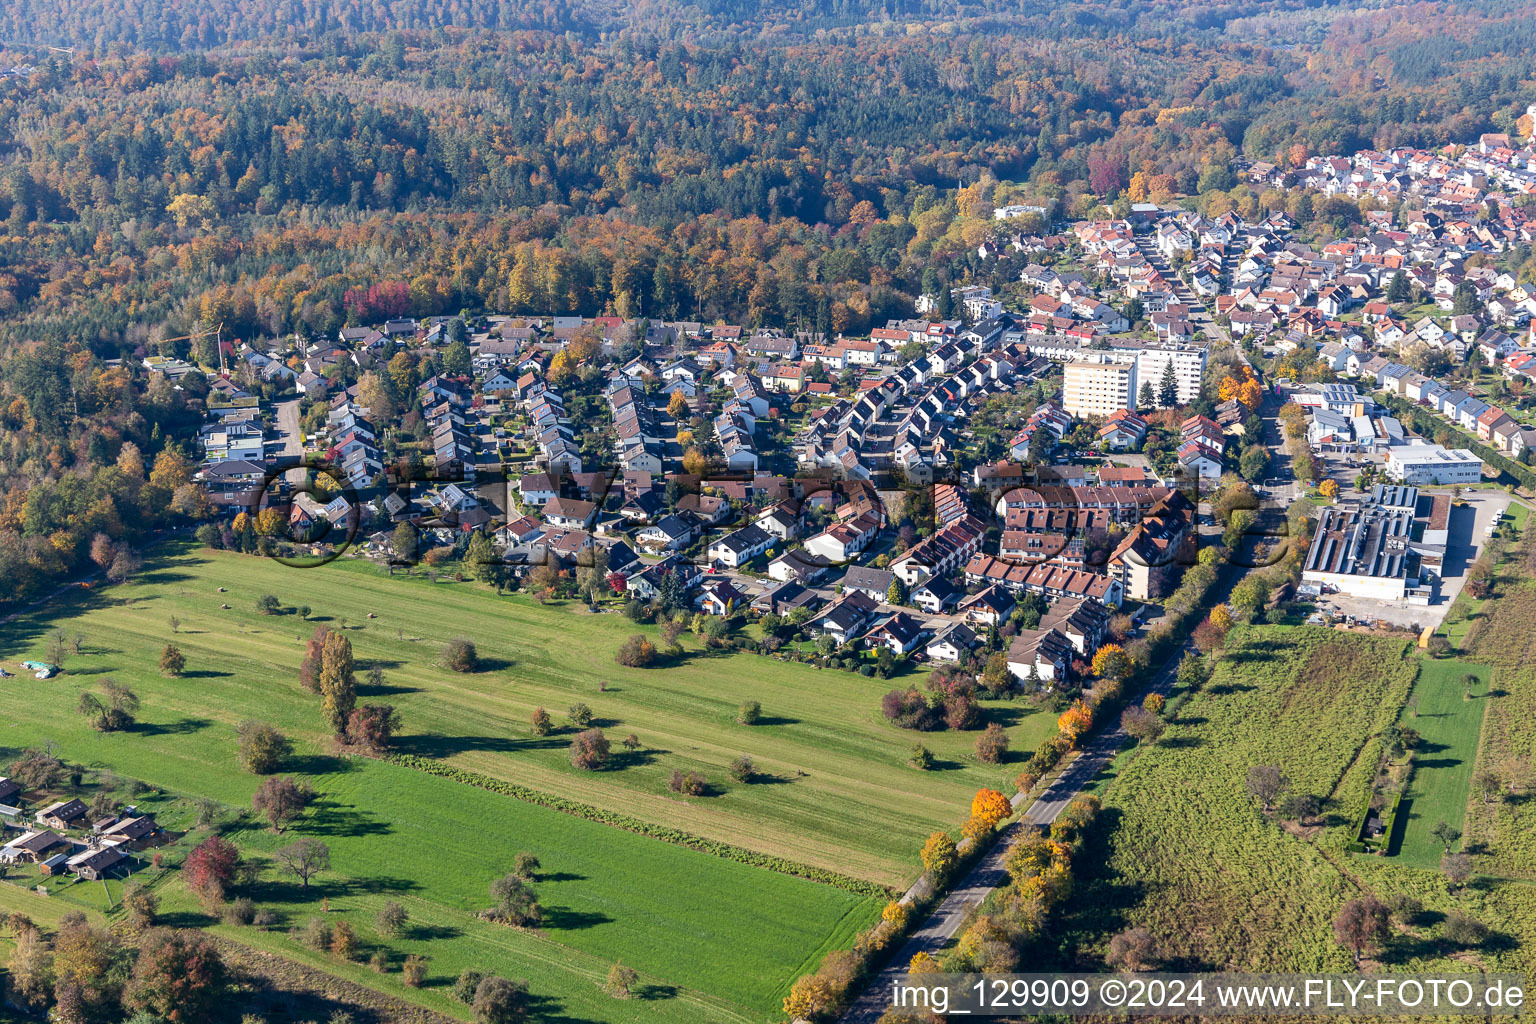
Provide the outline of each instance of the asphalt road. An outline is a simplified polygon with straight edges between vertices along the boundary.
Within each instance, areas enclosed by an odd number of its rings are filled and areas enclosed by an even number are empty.
[[[846,1024],[874,1024],[888,1007],[893,984],[904,974],[912,958],[920,952],[935,954],[955,936],[970,909],[980,904],[993,889],[1007,881],[1007,875],[1003,865],[1008,851],[1024,826],[1016,821],[1006,827],[990,851],[978,861],[940,903],[920,928],[913,932],[892,958],[888,966],[873,979],[840,1020]]]

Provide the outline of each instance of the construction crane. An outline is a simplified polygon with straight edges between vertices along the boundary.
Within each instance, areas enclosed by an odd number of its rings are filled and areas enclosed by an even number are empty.
[[[226,371],[221,338],[223,322],[213,328],[183,336],[162,339],[161,343],[203,338],[212,335],[216,337],[216,344],[219,360],[219,372],[222,377]]]
[[[0,40],[0,46],[35,49],[61,53],[72,56],[75,50],[74,46],[62,47],[45,44],[6,40]]]

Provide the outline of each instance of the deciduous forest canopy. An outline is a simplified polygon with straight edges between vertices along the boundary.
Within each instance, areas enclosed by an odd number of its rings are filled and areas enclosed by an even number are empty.
[[[561,312],[805,326],[856,333],[908,312],[926,280],[962,275],[978,243],[1003,229],[989,216],[994,205],[1021,200],[1080,217],[1129,187],[1162,199],[1243,190],[1231,166],[1237,156],[1292,166],[1311,154],[1407,144],[1435,146],[1505,129],[1536,93],[1525,78],[1532,33],[1528,5],[1512,2],[1000,3],[910,2],[505,3],[260,0],[48,3],[20,0],[1,8],[0,158],[0,571],[20,594],[85,564],[95,534],[130,543],[172,518],[206,384],[200,375],[151,385],[135,354],[191,355],[211,366],[212,340],[171,340],[223,323],[225,341],[330,333],[343,324],[480,309],[544,315]],[[1238,202],[1284,202],[1248,189]]]

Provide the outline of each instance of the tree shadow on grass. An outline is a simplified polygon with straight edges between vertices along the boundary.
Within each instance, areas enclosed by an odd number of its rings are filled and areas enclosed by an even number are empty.
[[[482,655],[478,658],[475,670],[468,675],[505,671],[515,667],[517,663],[514,659],[505,658],[487,657]]]
[[[528,1010],[528,1019],[537,1021],[541,1024],[594,1024],[590,1019],[568,1016],[561,1012],[564,1004],[556,998],[531,993],[527,998],[525,1004]]]
[[[990,722],[996,722],[1006,728],[1016,726],[1027,718],[1040,713],[1037,709],[1026,706],[1010,705],[990,706],[986,709],[986,719]]]
[[[761,786],[790,785],[796,781],[796,777],[758,771],[754,773],[745,784],[753,786]]]
[[[658,757],[671,752],[666,750],[641,748],[634,751],[627,751],[621,750],[612,755],[612,766],[620,770],[650,765],[656,761]]]
[[[572,872],[539,872],[534,879],[536,883],[581,881],[586,880],[588,876]]]
[[[184,911],[174,911],[157,914],[155,920],[156,926],[178,929],[202,929],[217,923],[216,919],[209,915],[190,910]]]
[[[194,670],[182,672],[180,677],[186,679],[225,678],[233,676],[233,673],[220,671],[208,670]]]
[[[335,1019],[343,1013],[356,1024],[379,1024],[381,1018],[375,1010],[367,1006],[344,1002],[312,989],[278,988],[276,981],[252,972],[253,989],[236,1012],[249,1012],[274,1021],[317,1021]]]
[[[514,752],[519,750],[560,748],[568,745],[570,740],[551,736],[521,740],[509,737],[485,736],[449,736],[441,734],[417,734],[400,738],[397,742],[398,749],[404,753],[439,759],[470,751]]]
[[[284,771],[307,775],[334,774],[350,773],[357,770],[357,766],[352,759],[324,754],[298,754],[287,757],[282,765]]]
[[[801,723],[800,719],[791,717],[770,715],[762,715],[753,725],[753,727],[770,726],[781,726],[796,725]]]
[[[636,998],[646,1001],[654,1001],[675,998],[678,991],[677,986],[661,984],[645,984],[634,987],[630,993]]]
[[[462,930],[455,926],[412,924],[407,926],[406,931],[411,939],[419,941],[448,939],[462,936]]]
[[[158,585],[195,579],[191,574],[167,569],[158,569],[145,573],[141,573],[132,577],[132,582],[139,584],[148,583]],[[135,600],[144,600],[144,597],[136,597]]]
[[[601,912],[583,911],[566,908],[545,906],[543,910],[543,928],[571,931],[585,929],[612,922],[613,918]]]
[[[423,692],[421,687],[389,684],[377,685],[377,686],[364,683],[359,683],[356,687],[356,696],[361,697],[379,697]]]
[[[168,723],[155,723],[137,722],[130,731],[139,735],[153,736],[166,735],[182,735],[199,731],[211,725],[212,720],[204,718],[184,718],[177,721]]]
[[[372,836],[393,834],[395,830],[391,824],[357,808],[340,804],[323,798],[311,803],[312,815],[300,823],[295,831],[307,836]]]

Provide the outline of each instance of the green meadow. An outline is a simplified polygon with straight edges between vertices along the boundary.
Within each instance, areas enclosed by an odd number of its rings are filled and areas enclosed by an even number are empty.
[[[166,549],[129,585],[76,590],[5,625],[0,644],[8,712],[0,737],[6,756],[48,740],[66,760],[148,783],[147,804],[209,798],[227,806],[219,827],[259,864],[277,847],[309,834],[331,846],[332,867],[306,890],[268,864],[246,894],[279,918],[267,929],[213,923],[172,871],[148,870],[174,923],[195,924],[447,1013],[468,1012],[446,995],[446,983],[468,966],[529,979],[541,1013],[597,1021],[758,1021],[772,1017],[791,981],[876,919],[881,901],[614,828],[417,770],[332,752],[315,697],[297,682],[305,641],[318,623],[347,631],[357,660],[360,702],[392,702],[403,715],[401,750],[658,825],[894,887],[915,877],[922,838],[961,821],[976,787],[1002,784],[1018,767],[981,765],[972,755],[975,733],[912,734],[885,723],[878,700],[895,683],[740,653],[706,652],[691,642],[680,665],[633,671],[614,664],[613,651],[637,627],[619,615],[495,594],[479,584],[390,576],[359,560],[309,570],[180,544]],[[241,815],[260,781],[237,765],[235,726],[248,718],[268,721],[296,740],[286,773],[306,777],[320,797],[302,822],[280,836]],[[529,933],[481,920],[490,885],[523,849],[539,856],[544,928]],[[590,774],[568,764],[569,729],[536,738],[527,723],[535,707],[545,706],[560,724],[577,701],[587,703],[615,745],[613,766]],[[80,693],[108,675],[132,687],[143,704],[135,729],[100,735],[74,709]],[[353,920],[363,942],[357,963],[306,949],[287,933],[320,914]],[[1018,761],[1051,729],[1050,716],[1023,703],[998,702],[988,712],[1008,726]],[[62,677],[38,681],[15,663],[44,656],[58,632],[71,639]],[[456,635],[475,640],[483,668],[461,675],[439,665],[440,648]],[[599,987],[618,960],[640,972],[642,999],[612,1000]],[[413,923],[399,938],[378,935],[372,919],[387,898],[404,903]],[[709,795],[689,799],[670,793],[665,780],[675,767],[704,773]],[[409,953],[428,956],[431,981],[423,989],[406,989],[397,967]],[[165,643],[176,642],[188,660],[184,676],[166,679],[155,668]],[[103,911],[112,891],[68,886],[60,899]],[[725,765],[744,752],[758,764],[758,782],[732,782]],[[905,763],[914,740],[934,751],[937,770],[920,773]],[[765,720],[752,728],[735,723],[736,708],[748,698],[761,701]],[[198,828],[165,853],[169,868],[205,833]],[[255,607],[260,594],[276,595],[284,613],[264,616]],[[381,951],[392,968],[380,975],[361,961]],[[363,676],[375,664],[385,673],[383,686],[371,687]],[[632,755],[616,742],[631,732],[642,742]]]

